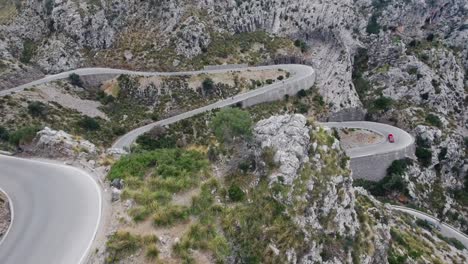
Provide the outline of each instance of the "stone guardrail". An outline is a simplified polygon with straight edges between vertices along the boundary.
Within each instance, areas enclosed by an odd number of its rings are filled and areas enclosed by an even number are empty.
[[[228,64],[224,65],[212,65],[204,66],[204,70],[219,70],[234,69],[238,69],[247,68],[248,66],[248,64]]]

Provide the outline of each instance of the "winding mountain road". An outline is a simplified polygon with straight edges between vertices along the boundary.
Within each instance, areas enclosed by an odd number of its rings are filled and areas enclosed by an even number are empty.
[[[102,202],[100,189],[91,176],[73,167],[10,157],[0,155],[0,186],[10,198],[13,214],[12,223],[8,232],[0,243],[0,264],[41,264],[82,263],[86,257],[98,227],[100,219]],[[138,72],[123,70],[100,68],[92,68],[80,69],[49,76],[39,80],[0,92],[0,97],[14,92],[18,92],[36,85],[67,78],[72,72],[80,75],[131,74],[147,76],[190,75],[245,70],[280,69],[288,71],[292,74],[288,79],[254,90],[175,116],[133,130],[121,137],[112,146],[118,148],[130,147],[138,136],[148,131],[156,125],[167,125],[213,109],[221,108],[263,96],[270,96],[270,93],[281,91],[286,87],[297,90],[311,88],[309,82],[315,78],[315,72],[311,67],[303,65],[274,65],[268,66],[186,72],[163,73],[149,72]],[[326,127],[349,127],[369,129],[385,136],[389,133],[393,133],[397,144],[390,144],[386,140],[375,144],[347,150],[347,154],[352,158],[359,158],[397,151],[413,143],[414,139],[403,130],[387,125],[368,122],[345,122],[341,123],[322,123]],[[444,235],[454,237],[465,243],[462,233],[448,226],[442,230]],[[426,218],[418,212],[399,209],[422,219]]]
[[[0,155],[0,186],[7,195],[11,201],[12,220],[11,225],[0,246],[0,264],[28,264],[81,263],[86,256],[96,233],[101,214],[101,192],[96,182],[86,173],[73,167],[50,163],[11,157]]]

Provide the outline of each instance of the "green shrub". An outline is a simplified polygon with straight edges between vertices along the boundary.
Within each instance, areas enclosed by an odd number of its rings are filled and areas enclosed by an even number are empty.
[[[106,244],[106,251],[108,252],[108,256],[105,263],[115,263],[128,256],[137,252],[142,246],[142,242],[140,237],[131,234],[128,232],[118,231],[110,236]]]
[[[306,42],[302,40],[298,39],[297,38],[294,42],[294,45],[299,48],[300,48],[303,53],[307,51],[308,50],[308,46]]]
[[[285,76],[281,75],[277,77],[277,80],[281,81],[285,78],[283,77]]]
[[[233,184],[233,186],[232,184],[228,190],[228,195],[230,200],[234,202],[238,202],[243,200],[245,195],[245,194],[242,189],[238,186]]]
[[[303,89],[302,89],[297,92],[297,96],[300,98],[306,97],[307,96],[307,92]]]
[[[18,146],[30,143],[33,140],[40,128],[36,126],[29,126],[18,129],[9,135],[9,142],[14,145]]]
[[[205,78],[202,83],[202,88],[203,86],[204,91],[209,92],[211,92],[214,88],[214,81],[210,78]]]
[[[412,161],[409,159],[399,159],[401,160],[396,160],[392,162],[392,163],[387,170],[387,175],[393,175],[391,174],[399,175],[403,175],[406,171],[408,166],[412,164]]]
[[[423,166],[427,167],[431,165],[432,159],[432,151],[429,149],[421,147],[417,147],[415,153],[418,160]]]
[[[236,137],[250,138],[252,131],[252,120],[249,112],[236,108],[226,108],[219,111],[213,119],[211,123],[211,128],[218,140],[223,143],[230,143]]]
[[[175,148],[177,144],[176,143],[176,139],[174,135],[166,135],[160,138],[155,139],[150,136],[147,134],[143,134],[137,138],[136,142],[141,149],[146,150],[154,150],[164,148]]]
[[[366,32],[369,34],[377,34],[380,32],[381,28],[380,24],[378,22],[378,18],[376,14],[372,15],[368,22],[368,24],[366,28]]]
[[[146,256],[148,259],[152,260],[156,259],[159,255],[159,251],[157,247],[155,246],[157,245],[151,245],[147,247]]]
[[[459,250],[463,250],[466,249],[466,248],[463,243],[461,243],[458,239],[454,238],[448,238],[449,243]]]
[[[271,147],[266,147],[265,149],[264,147],[262,154],[262,158],[266,165],[268,170],[272,170],[278,167],[277,163],[275,162],[274,157],[276,153],[275,149]]]
[[[384,97],[382,96],[374,101],[374,104],[373,104],[376,109],[381,110],[387,111],[390,109],[393,104],[393,100],[392,99],[388,97]]]
[[[37,48],[36,44],[31,40],[30,39],[26,39],[23,43],[23,48],[22,53],[20,57],[20,60],[21,62],[26,64],[30,62],[33,56],[35,55]]]
[[[420,219],[417,219],[415,222],[417,225],[427,230],[432,231],[433,227],[433,225],[428,222],[428,221]]]
[[[7,129],[2,126],[0,126],[0,140],[4,141],[8,141],[9,137],[9,133]]]
[[[426,122],[433,126],[440,128],[443,126],[442,122],[438,116],[433,114],[428,114],[425,119]]]
[[[68,78],[71,84],[75,86],[82,87],[83,87],[83,83],[80,76],[79,75],[75,73],[71,73]]]
[[[96,119],[88,116],[84,116],[81,120],[78,121],[78,125],[82,128],[88,131],[93,131],[98,130],[100,129],[100,125]]]
[[[153,216],[153,222],[155,226],[169,226],[174,224],[174,223],[186,221],[189,217],[189,212],[188,208],[181,206],[171,205],[173,206],[162,208],[160,208]]]
[[[48,107],[44,103],[37,101],[33,101],[28,104],[28,111],[32,117],[44,117],[47,115],[48,111]]]

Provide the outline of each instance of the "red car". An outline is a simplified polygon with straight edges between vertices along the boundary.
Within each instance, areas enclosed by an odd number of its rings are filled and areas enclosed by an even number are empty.
[[[393,134],[388,134],[388,140],[390,143],[394,143],[395,141]]]

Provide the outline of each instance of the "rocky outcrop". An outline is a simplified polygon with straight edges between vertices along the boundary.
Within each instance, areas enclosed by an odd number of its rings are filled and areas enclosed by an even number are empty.
[[[284,115],[282,116],[275,116],[257,123],[254,130],[254,135],[258,148],[256,156],[267,163],[272,163],[265,160],[265,151],[274,151],[273,160],[277,165],[268,175],[270,187],[275,195],[275,199],[286,206],[288,214],[294,219],[294,223],[302,230],[306,242],[309,246],[306,254],[297,252],[292,248],[285,253],[290,263],[308,263],[312,261],[323,260],[320,256],[324,254],[331,245],[317,238],[320,233],[324,236],[354,236],[359,228],[355,207],[355,196],[350,175],[348,159],[339,146],[339,142],[332,136],[330,131],[321,127],[311,128],[305,117],[301,115]],[[274,192],[279,186],[285,186],[282,192]],[[336,239],[338,244],[343,241]],[[270,246],[276,248],[274,244]]]
[[[50,158],[78,159],[95,157],[98,152],[96,146],[90,142],[71,135],[63,131],[58,131],[45,127],[44,129],[38,132],[30,147],[26,150],[31,154],[43,157]]]
[[[10,206],[9,201],[5,194],[1,191],[0,192],[0,239],[4,239],[3,238],[10,226],[11,222],[11,217]]]
[[[279,169],[274,173],[269,176],[272,182],[277,182],[280,177],[282,184],[292,185],[298,176],[298,172],[304,162],[308,162],[308,151],[310,138],[309,134],[309,130],[306,124],[306,118],[301,115],[286,115],[282,116],[276,116],[258,122],[255,128],[256,139],[260,144],[262,149],[271,148],[275,151],[274,160],[279,165]]]

